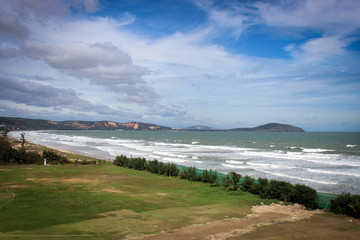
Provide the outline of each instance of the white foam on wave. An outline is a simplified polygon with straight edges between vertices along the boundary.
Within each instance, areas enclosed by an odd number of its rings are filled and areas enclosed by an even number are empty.
[[[290,149],[302,149],[300,147],[294,146],[290,146],[286,148]]]
[[[247,162],[248,165],[253,166],[254,166],[262,168],[267,168],[284,169],[294,169],[297,167],[293,167],[281,165],[266,163],[257,163]]]
[[[222,166],[232,169],[254,169],[249,166],[245,166],[235,165],[223,163]]]
[[[264,170],[259,170],[259,171],[272,175],[280,177],[288,178],[293,179],[304,181],[318,183],[318,184],[331,185],[336,185],[337,183],[325,181],[312,179],[305,178],[299,177],[292,175],[285,174],[281,173],[272,172]]]
[[[359,145],[355,145],[347,144],[346,147],[350,148],[357,147]]]
[[[317,153],[328,152],[332,152],[336,150],[327,149],[315,148],[317,149],[303,148],[302,147],[302,152],[307,153]]]
[[[358,173],[341,172],[337,171],[320,170],[314,169],[307,169],[308,172],[323,174],[334,175],[341,175],[355,177],[360,177],[360,174]]]
[[[246,164],[246,162],[242,161],[227,160],[226,162],[231,164],[242,165]]]

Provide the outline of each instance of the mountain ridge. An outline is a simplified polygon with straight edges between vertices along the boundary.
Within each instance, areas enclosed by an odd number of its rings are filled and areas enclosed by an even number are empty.
[[[160,125],[133,121],[125,123],[121,123],[113,121],[75,121],[71,120],[63,121],[55,121],[40,119],[35,119],[11,117],[0,116],[0,127],[5,128],[12,131],[16,130],[20,131],[29,130],[124,130],[147,131],[164,131],[169,130],[192,131],[231,131],[254,132],[306,132],[301,128],[286,124],[274,123],[270,123],[252,128],[237,128],[221,130],[206,126],[201,125],[197,125],[185,128],[173,128]]]

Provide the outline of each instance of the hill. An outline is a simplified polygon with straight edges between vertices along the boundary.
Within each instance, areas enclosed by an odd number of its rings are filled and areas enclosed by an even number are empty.
[[[23,130],[125,130],[148,131],[154,131],[173,130],[173,128],[154,124],[138,122],[121,123],[112,121],[54,121],[39,119],[18,118],[12,117],[0,117],[0,127],[5,127],[11,131],[16,130],[22,131]],[[237,128],[226,130],[217,130],[211,127],[200,125],[191,126],[186,128],[177,129],[183,131],[235,131],[258,132],[306,132],[301,128],[286,124],[274,123],[267,124],[252,128]]]
[[[197,126],[192,126],[185,128],[181,129],[183,130],[196,131],[208,131],[215,130],[214,128],[206,126],[200,125],[195,125]]]
[[[129,130],[148,131],[171,130],[171,128],[153,124],[139,122],[135,122],[121,123],[110,121],[54,121],[38,119],[17,118],[9,117],[0,117],[0,126],[6,127],[10,130]]]
[[[231,131],[237,131],[256,132],[306,132],[301,128],[286,124],[274,123],[270,123],[268,124],[267,124],[252,128],[239,128],[231,129]]]

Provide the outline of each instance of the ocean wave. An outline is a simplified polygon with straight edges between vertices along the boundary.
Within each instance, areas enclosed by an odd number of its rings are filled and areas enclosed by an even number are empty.
[[[355,145],[347,144],[346,147],[350,148],[357,147],[359,145]]]
[[[329,185],[335,185],[339,183],[335,182],[331,182],[319,180],[306,178],[286,174],[273,172],[262,170],[258,170],[264,173],[272,175],[289,179],[294,179],[304,181],[316,183],[320,184]]]
[[[356,178],[360,177],[360,174],[358,173],[341,172],[337,171],[320,170],[314,169],[307,169],[308,172],[315,173],[323,174],[334,175],[343,175],[345,176],[358,177]]]
[[[244,166],[236,165],[228,164],[222,163],[224,164],[220,164],[223,166],[231,169],[254,169],[249,166]]]
[[[307,153],[317,153],[328,152],[332,152],[337,150],[328,149],[324,149],[318,148],[314,149],[306,148],[301,148],[302,150],[302,152]]]

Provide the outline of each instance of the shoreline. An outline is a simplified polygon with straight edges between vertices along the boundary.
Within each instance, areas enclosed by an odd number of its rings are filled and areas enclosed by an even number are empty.
[[[113,163],[116,157],[116,156],[115,156],[108,155],[108,156],[98,154],[97,156],[90,152],[88,153],[74,150],[75,146],[71,146],[69,147],[71,150],[66,149],[62,148],[68,146],[66,145],[60,146],[55,146],[51,144],[50,145],[52,146],[46,146],[41,144],[35,143],[30,141],[26,141],[33,144],[47,148],[48,148],[61,152],[72,155],[76,155],[81,156],[81,158],[87,157],[88,158],[99,160],[103,160],[104,161]],[[324,196],[325,200],[323,201],[328,201],[329,198],[333,199],[335,195],[336,196],[340,194],[339,193],[335,193],[328,191],[321,191],[317,190],[317,192]],[[180,167],[180,169],[188,168],[193,166],[195,165],[189,166],[184,165],[174,162],[172,162],[176,165]],[[229,173],[224,171],[223,172],[219,171],[218,171],[218,173],[222,175],[224,177]],[[195,168],[201,171],[201,172],[207,168],[200,168],[195,166]],[[124,155],[128,157],[133,157],[129,154],[123,154]],[[275,178],[267,177],[270,180],[276,180]],[[154,160],[149,158],[143,157],[147,160]],[[242,177],[243,179],[245,175],[243,175],[240,171],[239,173],[244,176]],[[166,161],[162,161],[163,163],[167,163]],[[11,137],[12,138],[18,140],[17,138]],[[289,182],[288,180],[284,180],[284,181]],[[309,186],[308,184],[304,184],[304,185]],[[118,156],[122,154],[116,155],[117,157]]]
[[[70,159],[68,160],[77,161],[86,158],[94,160],[95,159],[96,161],[101,160],[112,164],[114,162],[109,160],[97,158],[92,156],[89,156],[71,151],[66,150],[59,148],[55,148],[49,147],[35,143],[31,142],[27,142],[35,146],[42,148],[49,148],[67,155],[69,155]],[[337,195],[337,194],[321,192],[317,191],[317,203],[320,208],[329,208],[332,200],[336,199]],[[188,169],[189,167],[177,164],[175,164],[176,167],[181,170]],[[228,174],[218,172],[218,175],[219,179],[224,179],[227,175]],[[198,172],[202,173],[205,169],[202,169],[196,168]],[[17,140],[16,138],[12,138],[10,139]],[[242,177],[243,180],[246,177]],[[150,159],[146,159],[147,161]]]

